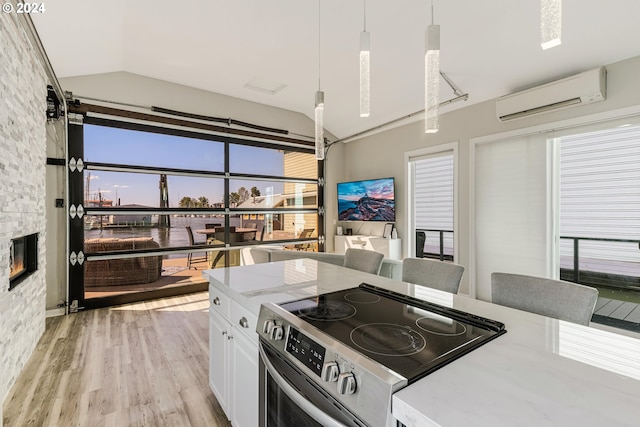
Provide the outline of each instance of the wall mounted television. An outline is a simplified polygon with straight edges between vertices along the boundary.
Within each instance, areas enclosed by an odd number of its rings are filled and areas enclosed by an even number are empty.
[[[380,221],[391,222],[395,221],[395,207],[394,178],[386,178],[337,183],[338,207],[338,221]]]

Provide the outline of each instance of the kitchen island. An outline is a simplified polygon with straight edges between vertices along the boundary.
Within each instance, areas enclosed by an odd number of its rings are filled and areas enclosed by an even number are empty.
[[[228,299],[232,306],[228,313],[245,311],[244,322],[229,318],[230,326],[240,325],[249,341],[256,342],[255,327],[260,305],[266,302],[279,303],[357,286],[364,282],[446,306],[501,321],[506,325],[507,333],[395,393],[391,404],[394,417],[407,426],[526,425],[600,425],[637,425],[640,418],[640,340],[565,322],[397,281],[306,259],[205,271],[204,276],[210,280],[211,316],[218,314],[214,298]],[[246,354],[257,357],[251,348]],[[240,375],[248,369],[235,369]],[[229,384],[234,378],[225,378]],[[243,402],[248,403],[244,392]],[[245,408],[241,415],[249,413]]]

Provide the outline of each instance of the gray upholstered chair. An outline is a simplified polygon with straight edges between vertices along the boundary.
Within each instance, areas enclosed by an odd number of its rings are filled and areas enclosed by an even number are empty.
[[[345,253],[343,266],[349,268],[373,274],[379,274],[382,264],[384,256],[382,253],[362,249],[348,248]]]
[[[594,288],[564,281],[524,275],[493,272],[491,276],[491,288],[492,302],[498,304],[554,318],[584,325],[589,325],[598,297],[598,290]]]
[[[402,281],[410,283],[422,285],[432,288],[456,294],[458,291],[462,276],[465,269],[462,265],[420,258],[405,258],[402,262]]]

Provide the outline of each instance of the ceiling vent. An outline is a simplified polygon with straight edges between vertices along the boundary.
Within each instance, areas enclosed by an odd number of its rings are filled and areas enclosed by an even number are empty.
[[[606,98],[606,70],[603,66],[595,69],[526,90],[498,98],[496,102],[496,111],[498,119],[503,122],[575,106],[601,101]]]

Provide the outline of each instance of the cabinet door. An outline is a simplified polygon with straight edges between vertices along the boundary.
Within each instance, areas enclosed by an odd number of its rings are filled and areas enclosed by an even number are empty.
[[[235,427],[254,427],[258,425],[259,397],[259,384],[258,349],[256,343],[252,341],[242,333],[237,330],[234,334],[232,350],[231,367],[233,381],[232,388],[232,415],[233,413],[232,424]]]
[[[231,331],[231,327],[230,323],[214,310],[210,310],[210,322],[209,345],[210,349],[209,382],[211,388],[220,405],[229,418],[229,388],[230,384],[229,377],[229,363],[228,352],[229,342],[228,337]]]

